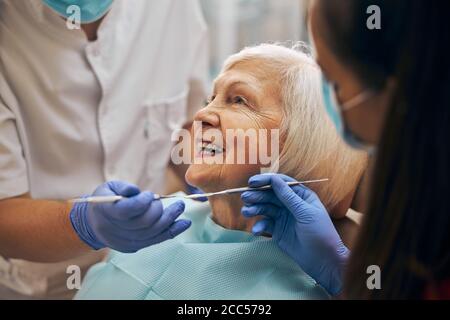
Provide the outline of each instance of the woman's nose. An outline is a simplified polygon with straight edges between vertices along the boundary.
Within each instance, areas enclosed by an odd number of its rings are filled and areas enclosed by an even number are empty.
[[[214,111],[213,108],[209,106],[207,106],[197,112],[194,118],[194,121],[201,121],[203,125],[208,125],[212,127],[218,127],[220,123],[220,118],[215,109]]]

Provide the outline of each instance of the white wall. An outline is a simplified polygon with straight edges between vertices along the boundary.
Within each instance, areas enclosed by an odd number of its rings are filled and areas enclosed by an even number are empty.
[[[238,51],[245,46],[258,44],[264,42],[277,42],[306,40],[305,11],[305,0],[201,0],[205,16],[210,29],[211,53],[211,77],[214,78],[219,70],[223,62],[229,55]]]

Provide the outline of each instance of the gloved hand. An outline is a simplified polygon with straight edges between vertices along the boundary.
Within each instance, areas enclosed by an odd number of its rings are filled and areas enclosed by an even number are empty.
[[[204,192],[200,189],[193,186],[187,183],[186,184],[186,188],[188,192],[188,194],[203,194]],[[204,202],[208,201],[208,198],[206,197],[203,197],[195,199],[197,201]]]
[[[242,214],[247,217],[252,217],[260,215],[265,216],[253,226],[253,233],[257,235],[264,233],[272,234],[273,238],[284,252],[291,256],[304,271],[312,277],[333,296],[339,294],[342,289],[343,270],[349,257],[350,252],[343,243],[334,226],[325,208],[318,197],[314,192],[302,185],[292,187],[288,186],[286,182],[295,180],[284,175],[264,174],[252,177],[249,181],[249,187],[259,187],[265,185],[272,185],[272,190],[266,191],[250,191],[243,193],[241,197],[245,204],[242,210]]]
[[[136,186],[122,182],[115,181],[105,183],[97,188],[92,196],[102,196],[119,195],[127,197],[115,203],[99,204],[76,203],[69,214],[73,227],[80,238],[91,247],[97,250],[106,247],[125,253],[132,253],[144,248],[175,237],[190,227],[192,221],[186,220],[175,221],[184,210],[184,202],[179,201],[164,209],[160,200],[155,200],[153,192],[141,192]]]

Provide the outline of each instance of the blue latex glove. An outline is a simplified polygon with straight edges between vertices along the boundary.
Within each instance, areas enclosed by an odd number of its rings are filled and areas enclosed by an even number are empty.
[[[127,197],[115,203],[99,204],[76,203],[69,214],[73,227],[80,238],[91,247],[97,250],[106,247],[125,253],[132,253],[144,248],[175,237],[190,227],[192,221],[186,220],[176,220],[185,208],[184,202],[179,201],[164,209],[160,200],[155,200],[152,192],[141,192],[136,186],[122,182],[115,181],[106,183],[97,188],[92,196],[102,196],[119,195]]]
[[[204,194],[204,192],[202,190],[187,183],[186,184],[186,188],[188,192],[188,194]],[[204,202],[208,201],[208,198],[206,197],[203,197],[195,199],[197,201]]]
[[[318,197],[314,192],[302,185],[293,187],[288,186],[286,181],[296,181],[284,175],[270,175],[266,174],[252,177],[249,181],[249,187],[259,187],[265,185],[272,185],[272,191],[250,191],[242,194],[242,199],[246,205],[242,208],[242,213],[245,217],[264,216],[262,220],[258,221],[253,227],[253,233],[259,235],[263,233],[270,233],[281,249],[295,260],[300,267],[313,278],[332,295],[338,295],[342,289],[342,275],[350,252],[343,243],[334,226],[325,208]]]

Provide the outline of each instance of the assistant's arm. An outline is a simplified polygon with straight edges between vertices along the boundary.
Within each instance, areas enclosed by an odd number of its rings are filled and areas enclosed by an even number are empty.
[[[0,99],[0,255],[10,258],[19,258],[41,262],[53,262],[76,256],[90,250],[77,236],[70,223],[69,214],[71,207],[68,203],[42,200],[33,200],[28,196],[29,188],[27,166],[18,129],[18,125],[16,116],[19,112],[8,107],[8,105],[15,105],[16,100],[0,74],[0,84],[3,90]]]
[[[29,191],[27,166],[17,128],[15,113],[4,104],[0,95],[0,254],[10,258],[19,258],[39,262],[54,262],[77,256],[90,250],[108,247],[118,251],[130,253],[175,237],[190,227],[190,221],[176,218],[184,211],[184,204],[178,202],[164,208],[160,200],[156,199],[152,192],[141,192],[138,187],[128,183],[116,181],[102,184],[94,191],[93,196],[104,196],[119,195],[125,198],[115,203],[91,205],[80,203],[74,205],[64,202],[32,199],[26,195]]]
[[[72,206],[64,202],[37,200],[22,197],[0,200],[0,253],[12,258],[19,258],[41,262],[49,262],[60,261],[83,253],[91,249],[101,249],[107,247],[125,253],[132,253],[152,245],[174,238],[190,227],[191,221],[183,219],[178,219],[185,207],[183,201],[178,201],[164,208],[160,200],[151,192],[141,192],[137,186],[122,181],[112,181],[100,185],[91,196],[112,196],[119,195],[124,198],[114,203],[95,204],[77,203]]]
[[[92,249],[85,244],[76,234],[71,224],[69,216],[71,209],[71,204],[64,202],[31,199],[27,196],[23,196],[0,200],[0,254],[8,258],[17,258],[40,262],[53,262],[65,260],[87,252]]]

